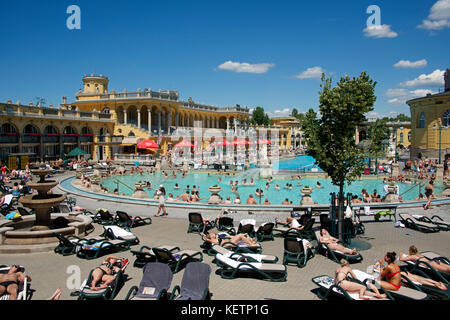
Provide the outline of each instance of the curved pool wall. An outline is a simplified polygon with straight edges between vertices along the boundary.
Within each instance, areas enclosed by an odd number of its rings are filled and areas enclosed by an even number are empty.
[[[238,205],[233,204],[223,205],[214,205],[203,203],[168,202],[166,200],[166,207],[185,209],[191,211],[196,209],[200,209],[203,211],[211,211],[215,214],[223,208],[227,208],[238,211],[251,212],[269,212],[290,213],[293,208],[330,208],[327,204],[307,206],[295,205],[248,205],[244,204]],[[97,200],[131,204],[156,207],[158,206],[158,201],[149,199],[136,199],[131,197],[114,195],[115,194],[102,194],[84,190],[74,187],[72,183],[76,178],[73,176],[71,177],[63,178],[60,182],[59,188],[66,193]],[[389,203],[390,204],[398,205],[401,208],[422,207],[427,201],[403,201],[405,202]],[[450,205],[450,198],[439,198],[432,201],[434,205]],[[368,206],[375,209],[378,207],[386,205],[386,203],[367,203],[359,205],[354,205],[353,208]]]

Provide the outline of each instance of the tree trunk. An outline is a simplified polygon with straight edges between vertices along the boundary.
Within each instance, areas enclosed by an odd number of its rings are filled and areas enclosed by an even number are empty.
[[[339,235],[339,239],[342,243],[343,239],[343,230],[344,222],[343,224],[344,210],[344,193],[343,188],[344,190],[344,185],[342,182],[339,187],[339,198],[338,205],[339,205],[338,209],[339,225],[338,223]]]

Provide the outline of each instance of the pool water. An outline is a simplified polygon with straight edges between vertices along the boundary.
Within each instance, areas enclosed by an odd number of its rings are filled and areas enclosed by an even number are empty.
[[[224,200],[229,196],[233,202],[238,194],[241,199],[241,203],[245,204],[251,193],[258,203],[264,203],[266,197],[271,204],[281,204],[286,198],[295,205],[301,202],[301,188],[305,186],[315,187],[318,181],[323,188],[315,188],[311,196],[313,200],[319,204],[329,204],[331,192],[338,192],[339,188],[331,184],[331,179],[310,177],[299,180],[275,175],[271,184],[266,188],[267,179],[259,179],[259,169],[251,169],[231,176],[203,173],[189,172],[183,179],[179,173],[176,178],[172,178],[170,173],[167,179],[161,173],[150,174],[146,173],[111,177],[105,179],[100,183],[112,193],[117,187],[120,193],[130,196],[134,193],[134,184],[138,182],[150,182],[153,190],[145,189],[150,198],[154,197],[156,191],[160,185],[165,186],[167,196],[171,192],[175,198],[189,189],[191,191],[194,186],[198,189],[201,198],[200,202],[207,203],[211,194],[208,190],[209,186],[218,185],[223,189],[219,193]],[[379,195],[385,196],[383,179],[365,178],[354,182],[349,186],[345,186],[345,193],[349,192],[360,196],[362,188],[366,189],[371,195],[375,189]],[[414,186],[410,184],[398,183],[403,200],[415,200],[419,195],[419,186],[407,191]],[[294,168],[296,160],[280,161],[280,168]],[[232,192],[231,181],[238,181],[237,194]],[[262,198],[255,196],[256,188],[260,188],[264,191]],[[256,185],[242,185],[244,178],[248,183],[252,177]],[[435,185],[435,195],[442,192],[443,186]],[[310,159],[299,158],[302,164],[311,163]],[[292,184],[292,190],[285,188],[286,184]],[[424,184],[420,191],[424,194]],[[278,183],[279,190],[275,189]],[[221,181],[217,182],[220,176]]]

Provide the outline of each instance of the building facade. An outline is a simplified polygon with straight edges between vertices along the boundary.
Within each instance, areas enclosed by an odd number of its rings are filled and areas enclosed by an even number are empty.
[[[441,159],[441,162],[450,152],[450,69],[447,69],[444,76],[445,80],[445,88],[444,92],[433,94],[429,94],[424,97],[411,100],[406,102],[410,106],[412,131],[411,140],[411,158],[426,158]]]
[[[33,104],[26,106],[9,101],[0,105],[0,154],[28,154],[31,160],[52,160],[60,157],[61,152],[67,153],[78,146],[90,155],[93,160],[102,160],[114,157],[115,154],[136,152],[135,146],[140,140],[151,139],[158,142],[162,154],[166,153],[176,142],[169,136],[175,131],[191,130],[194,126],[200,126],[204,129],[216,129],[225,136],[225,130],[236,128],[248,121],[250,116],[249,109],[237,105],[233,107],[220,107],[196,103],[190,98],[186,101],[180,101],[178,91],[162,90],[154,91],[150,89],[117,92],[108,90],[109,79],[102,75],[91,75],[82,77],[83,87],[77,94],[74,102],[68,103],[67,98],[63,96],[63,102],[58,108],[33,106]]]

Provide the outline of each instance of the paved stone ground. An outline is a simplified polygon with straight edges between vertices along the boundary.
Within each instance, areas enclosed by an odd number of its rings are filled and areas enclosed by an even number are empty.
[[[224,279],[214,273],[219,269],[205,253],[204,262],[211,265],[210,289],[213,294],[213,299],[228,300],[259,300],[265,298],[292,300],[319,300],[314,292],[316,288],[311,279],[316,276],[325,274],[333,276],[338,264],[321,255],[314,256],[303,270],[293,265],[288,266],[288,277],[286,282],[280,283],[248,278],[239,278],[231,280]],[[365,271],[367,267],[373,263],[375,259],[382,258],[386,251],[407,252],[409,246],[414,244],[422,251],[431,250],[450,257],[450,233],[446,232],[427,234],[409,229],[394,228],[394,222],[373,222],[371,218],[366,218],[366,234],[353,240],[360,249],[364,259],[361,263],[353,264],[353,268]],[[106,208],[112,211],[122,210],[134,215],[152,216],[153,221],[151,225],[134,228],[132,232],[140,238],[141,243],[131,249],[138,249],[142,245],[152,246],[167,245],[175,245],[183,249],[199,250],[202,243],[200,236],[192,233],[186,233],[188,226],[187,215],[188,209],[170,210],[168,218],[154,217],[155,209],[134,205],[122,205],[78,197],[77,204],[90,210],[98,208]],[[32,277],[32,288],[36,290],[32,299],[45,299],[51,295],[58,286],[63,289],[61,299],[70,300],[77,299],[69,294],[74,289],[67,286],[67,281],[72,274],[67,273],[69,266],[78,266],[81,271],[81,282],[86,278],[90,270],[100,265],[102,259],[92,260],[85,260],[72,256],[64,257],[51,252],[31,254],[0,255],[0,264],[19,264],[25,266],[28,274]],[[129,289],[141,281],[142,270],[132,266],[134,259],[130,251],[116,254],[129,258],[131,263],[127,269],[128,279],[115,300],[124,299]],[[263,241],[263,253],[278,256],[282,262],[283,250],[283,238],[276,238],[276,241]],[[412,214],[440,215],[450,222],[450,209],[443,206],[427,212],[420,208],[398,210]],[[243,214],[233,217],[236,225],[241,218],[255,218],[258,223],[272,219],[278,214],[260,216]],[[184,270],[174,275],[171,288],[181,283]],[[102,233],[102,226],[95,225],[94,235]]]

